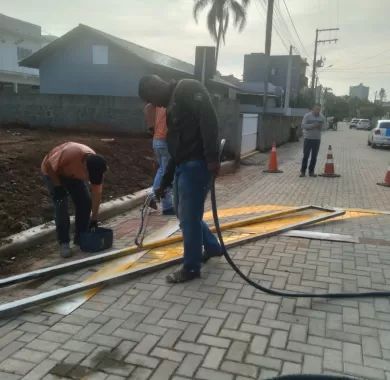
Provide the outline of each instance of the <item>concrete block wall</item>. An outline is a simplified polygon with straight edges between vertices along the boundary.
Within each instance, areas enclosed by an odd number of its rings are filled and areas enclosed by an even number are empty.
[[[0,124],[13,123],[27,124],[33,127],[42,127],[78,129],[89,129],[105,131],[109,130],[117,132],[126,132],[137,133],[146,131],[143,116],[143,105],[142,101],[135,97],[88,96],[80,95],[53,95],[38,94],[34,95],[0,95]]]

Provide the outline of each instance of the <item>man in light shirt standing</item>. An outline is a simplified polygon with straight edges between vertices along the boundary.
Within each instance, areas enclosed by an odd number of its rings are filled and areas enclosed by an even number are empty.
[[[315,104],[310,112],[305,115],[302,121],[302,126],[304,141],[303,153],[303,157],[300,177],[305,177],[309,159],[310,155],[311,157],[309,167],[309,177],[316,177],[315,170],[316,163],[321,141],[321,133],[326,123],[325,118],[321,113],[321,107],[319,104]]]

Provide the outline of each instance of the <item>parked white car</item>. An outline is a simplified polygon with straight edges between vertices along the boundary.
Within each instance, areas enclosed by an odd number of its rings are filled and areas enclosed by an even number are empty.
[[[390,146],[390,120],[379,120],[375,128],[370,131],[368,138],[368,143],[372,148],[376,148],[378,146]]]
[[[351,128],[349,129],[356,128],[356,125],[359,120],[360,119],[357,119],[355,118],[351,120],[350,123],[349,128]]]
[[[356,125],[356,129],[370,130],[371,128],[371,124],[370,120],[366,119],[359,119],[359,120]]]

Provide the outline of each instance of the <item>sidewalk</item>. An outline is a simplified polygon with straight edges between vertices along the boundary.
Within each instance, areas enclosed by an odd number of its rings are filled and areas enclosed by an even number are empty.
[[[346,374],[367,379],[390,379],[390,299],[293,299],[268,296],[245,285],[222,258],[210,260],[204,268],[201,279],[185,284],[170,286],[165,283],[165,277],[173,268],[105,288],[70,315],[64,316],[37,309],[6,321],[0,321],[0,379],[99,379],[114,380],[127,379],[203,379],[222,380],[267,379],[279,374],[308,373],[329,373]],[[358,291],[390,289],[390,215],[366,215],[307,228],[311,230],[349,234],[365,239],[365,244],[356,244],[302,239],[277,236],[241,246],[230,251],[234,260],[254,279],[269,287],[294,291]],[[244,206],[269,205],[268,210],[284,206],[311,204],[348,208],[390,209],[390,189],[375,185],[384,178],[389,161],[389,151],[372,149],[366,146],[367,132],[343,129],[324,133],[317,169],[318,173],[323,170],[328,144],[332,145],[336,169],[341,178],[299,178],[301,143],[289,144],[278,149],[279,164],[283,174],[263,174],[264,165],[243,165],[238,173],[218,179],[217,194],[220,211],[232,208],[241,208],[236,212],[248,212]],[[131,244],[138,226],[138,210],[111,220],[110,225],[115,228],[118,248]],[[93,272],[85,270],[48,281],[52,287],[63,286],[80,280]],[[3,290],[0,299],[3,303],[11,297],[33,294],[49,285],[44,284],[34,288]],[[165,224],[167,218],[153,217],[153,230]],[[50,252],[54,262],[55,253]]]

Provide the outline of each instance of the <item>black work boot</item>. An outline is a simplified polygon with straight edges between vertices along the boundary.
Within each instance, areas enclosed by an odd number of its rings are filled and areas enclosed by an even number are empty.
[[[317,177],[317,174],[313,173],[315,172],[310,172],[309,175],[311,177]]]
[[[172,284],[177,283],[181,283],[193,280],[193,279],[200,278],[200,271],[189,271],[185,269],[183,267],[178,270],[167,276],[166,279],[167,283],[171,283]]]
[[[305,177],[305,172],[301,172],[299,177]]]

